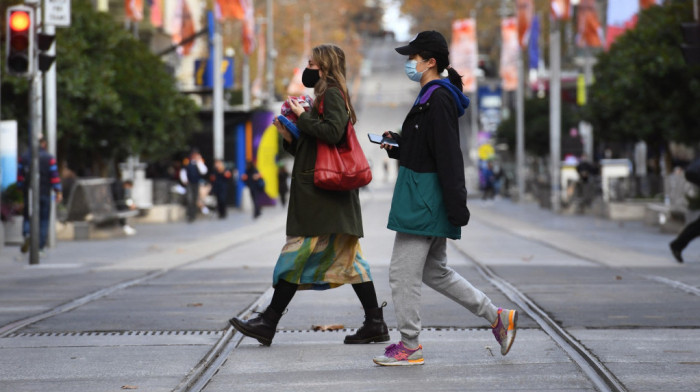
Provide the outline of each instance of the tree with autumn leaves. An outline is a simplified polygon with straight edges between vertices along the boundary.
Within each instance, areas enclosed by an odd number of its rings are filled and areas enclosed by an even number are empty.
[[[273,2],[274,34],[274,42],[276,54],[275,67],[275,91],[282,96],[286,95],[287,85],[292,77],[295,69],[306,62],[308,53],[304,53],[304,22],[307,14],[310,25],[310,47],[325,43],[333,43],[341,47],[346,52],[348,79],[352,80],[359,70],[363,58],[362,53],[363,38],[369,35],[380,33],[383,13],[380,5],[366,5],[364,1],[338,0],[331,2],[323,2],[308,0],[277,0]],[[242,22],[238,20],[227,20],[222,22],[224,47],[232,47],[237,54],[236,73],[240,76],[243,51],[240,32],[242,27]],[[254,10],[260,31],[264,33],[266,28],[267,0],[254,0]],[[256,52],[249,56],[251,79],[255,79],[258,67],[258,56]],[[258,41],[265,38],[264,34],[258,34]],[[258,48],[264,43],[258,42]]]

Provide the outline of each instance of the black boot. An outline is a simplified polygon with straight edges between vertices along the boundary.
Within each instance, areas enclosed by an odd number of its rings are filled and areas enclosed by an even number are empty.
[[[229,323],[236,329],[245,335],[257,339],[262,344],[266,346],[270,346],[276,331],[276,327],[282,315],[278,313],[273,309],[269,307],[255,318],[245,321],[235,317],[229,320]]]
[[[383,308],[388,304],[384,301],[381,306],[377,308],[366,310],[365,315],[365,320],[362,327],[359,328],[354,335],[346,335],[344,342],[346,344],[363,344],[375,342],[382,342],[389,341],[390,338],[387,326],[383,318]]]

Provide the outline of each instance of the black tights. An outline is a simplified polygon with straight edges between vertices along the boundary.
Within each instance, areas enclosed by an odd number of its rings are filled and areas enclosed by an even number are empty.
[[[271,302],[270,307],[279,314],[283,313],[291,301],[297,290],[299,285],[297,284],[290,283],[284,280],[280,280],[275,288]],[[378,308],[378,303],[375,289],[372,281],[362,283],[354,284],[352,286],[362,305],[365,312],[370,309]]]

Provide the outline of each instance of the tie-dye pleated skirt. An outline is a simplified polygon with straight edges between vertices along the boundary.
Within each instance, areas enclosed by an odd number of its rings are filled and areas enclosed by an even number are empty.
[[[345,234],[330,234],[314,237],[304,237],[288,236],[285,244],[277,261],[273,276],[273,284],[275,288],[280,280],[299,285],[299,290],[323,290],[340,286],[344,284],[353,284],[367,282],[372,280],[369,265],[363,257],[358,237]]]

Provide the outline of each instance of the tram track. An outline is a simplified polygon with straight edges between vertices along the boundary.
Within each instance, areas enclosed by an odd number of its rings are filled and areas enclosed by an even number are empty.
[[[453,248],[471,262],[482,276],[537,323],[540,327],[571,359],[581,370],[599,392],[623,392],[627,390],[617,377],[589,350],[548,315],[548,313],[525,294],[505,279],[496,274],[493,270],[452,243]]]
[[[179,270],[186,267],[190,267],[198,263],[206,261],[218,255],[232,250],[239,246],[243,245],[249,241],[254,240],[280,228],[282,224],[274,224],[270,227],[266,228],[260,232],[247,230],[243,236],[231,236],[235,239],[226,245],[221,246],[210,252],[206,252],[200,256],[194,258],[180,263],[174,266],[153,270],[142,276],[131,279],[111,285],[63,303],[40,313],[0,326],[0,338],[6,337],[28,326],[61,314],[74,310],[108,296],[121,291],[159,278],[171,272]]]
[[[529,235],[524,235],[508,227],[492,223],[485,220],[478,220],[481,224],[498,230],[505,231],[509,234],[527,241],[533,242],[545,247],[556,251],[608,269],[628,273],[643,279],[658,283],[686,293],[691,295],[700,296],[700,289],[696,287],[677,280],[658,275],[642,273],[634,270],[630,268],[618,267],[613,266],[595,258],[589,256],[580,252],[573,251],[550,241]]]

